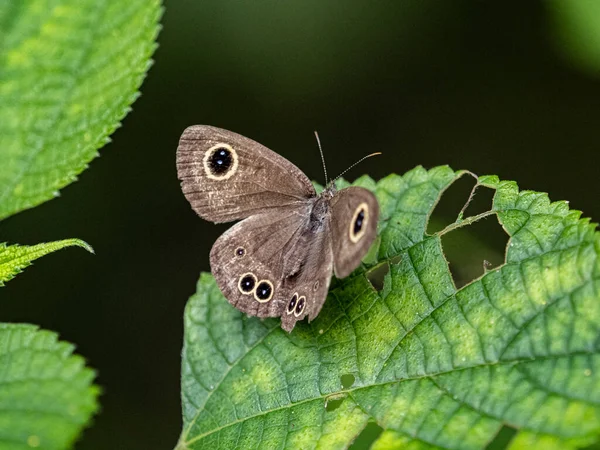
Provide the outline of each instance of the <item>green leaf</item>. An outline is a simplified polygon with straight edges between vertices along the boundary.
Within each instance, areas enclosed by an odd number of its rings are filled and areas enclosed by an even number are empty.
[[[335,283],[319,316],[312,323],[300,322],[290,335],[280,329],[278,319],[261,320],[244,316],[226,302],[211,276],[203,273],[186,309],[182,372],[183,429],[178,449],[257,448],[347,448],[368,423],[374,422],[383,429],[372,449],[484,449],[505,424],[517,430],[509,449],[552,448],[568,449],[588,445],[600,436],[600,238],[593,225],[562,202],[550,203],[546,194],[518,190],[517,184],[489,176],[479,178],[479,189],[495,189],[492,210],[472,217],[463,217],[435,235],[426,235],[428,218],[444,190],[464,173],[443,166],[427,171],[419,167],[402,176],[392,175],[376,183],[365,176],[356,183],[374,190],[381,206],[376,266],[359,268],[353,275]],[[457,290],[442,250],[441,236],[489,215],[496,216],[510,237],[504,264]],[[372,287],[367,277],[382,264],[390,265],[381,292]]]
[[[13,278],[25,268],[33,263],[32,261],[52,252],[71,246],[78,246],[83,248],[91,253],[95,253],[90,245],[83,241],[78,239],[65,239],[65,240],[43,243],[32,246],[22,246],[17,244],[9,246],[4,243],[0,243],[0,286],[3,286],[5,282]]]
[[[596,0],[579,0],[575,1],[549,0],[544,3],[548,11],[548,17],[554,27],[554,38],[556,50],[568,61],[579,69],[593,76],[597,76],[600,69],[600,3]]]
[[[83,428],[87,425],[92,414],[97,411],[98,388],[92,384],[95,374],[93,370],[85,367],[83,358],[73,354],[73,345],[57,340],[57,335],[51,332],[39,330],[35,326],[20,324],[0,324],[0,448],[13,450],[37,448],[48,449],[62,449],[69,448]]]
[[[37,205],[58,195],[58,190],[71,183],[97,154],[97,150],[109,141],[108,137],[117,127],[138,95],[138,89],[150,64],[150,57],[156,47],[155,40],[161,8],[159,0],[135,0],[126,2],[115,0],[11,0],[0,3],[0,138],[0,151],[2,158],[0,169],[0,219]]]

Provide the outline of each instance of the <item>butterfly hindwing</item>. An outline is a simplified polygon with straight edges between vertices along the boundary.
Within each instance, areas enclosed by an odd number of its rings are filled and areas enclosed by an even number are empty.
[[[281,327],[287,331],[291,331],[294,327],[296,322],[308,316],[309,321],[316,317],[320,311],[326,299],[333,270],[333,255],[331,249],[331,237],[326,227],[316,232],[310,221],[307,226],[301,230],[298,240],[290,249],[285,270],[286,275],[282,285],[282,296],[287,300],[285,311],[281,316]]]
[[[290,331],[298,321],[309,315],[310,319],[318,313],[325,300],[332,273],[333,263],[329,233],[320,233],[314,235],[310,228],[309,213],[310,204],[302,207],[289,207],[249,217],[226,231],[214,244],[210,255],[211,269],[219,287],[229,302],[242,312],[259,317],[281,317],[283,329]]]
[[[377,200],[373,193],[364,188],[352,186],[337,192],[331,200],[331,209],[330,222],[334,260],[334,272],[338,278],[344,278],[360,265],[361,260],[368,251],[376,236],[379,207]]]
[[[257,142],[230,131],[208,126],[196,125],[187,128],[181,136],[177,152],[177,170],[184,194],[197,214],[207,220],[219,223],[245,218],[255,214],[263,213],[271,208],[293,205],[304,202],[316,195],[314,188],[309,180],[300,169],[286,159]]]

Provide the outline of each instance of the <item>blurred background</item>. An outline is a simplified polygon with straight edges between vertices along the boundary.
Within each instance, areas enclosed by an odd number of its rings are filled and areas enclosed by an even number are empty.
[[[568,199],[572,207],[599,221],[597,146],[600,115],[600,4],[594,0],[575,2],[504,2],[409,0],[391,2],[300,0],[276,1],[166,0],[158,51],[139,98],[110,143],[77,182],[64,189],[60,198],[1,222],[1,239],[26,245],[69,237],[83,238],[96,249],[95,257],[75,248],[43,258],[0,291],[3,321],[36,323],[77,344],[77,349],[98,372],[97,382],[103,387],[102,410],[76,447],[80,449],[173,449],[181,429],[179,376],[183,309],[201,271],[209,271],[208,256],[212,243],[229,225],[214,225],[197,218],[182,195],[175,172],[175,153],[180,133],[190,124],[209,124],[229,129],[261,142],[295,163],[312,179],[324,181],[313,130],[318,129],[331,176],[337,174],[368,152],[383,151],[383,156],[367,160],[347,175],[350,180],[366,173],[377,179],[393,172],[402,173],[420,164],[428,168],[441,164],[518,181],[521,188],[548,192],[552,200]],[[449,254],[463,239],[475,249],[451,265],[482,268],[482,258],[500,263],[505,239],[493,219],[464,233],[447,246]],[[444,201],[440,207],[439,220],[461,208]],[[466,281],[477,274],[465,270]],[[464,202],[468,188],[457,196]]]

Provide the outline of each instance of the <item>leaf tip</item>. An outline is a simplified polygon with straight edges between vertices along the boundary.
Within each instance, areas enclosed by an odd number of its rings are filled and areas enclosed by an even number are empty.
[[[95,255],[95,251],[91,245],[84,241],[80,239],[74,238],[62,241],[64,245],[65,246],[76,246],[80,247],[84,249],[90,253]]]
[[[91,245],[84,241],[81,241],[81,247],[88,251],[90,253],[94,255],[95,255],[95,251],[93,247]]]

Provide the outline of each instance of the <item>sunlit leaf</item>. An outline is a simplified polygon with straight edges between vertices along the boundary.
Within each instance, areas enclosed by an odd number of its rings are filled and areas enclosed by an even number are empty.
[[[0,219],[37,205],[58,195],[58,190],[75,180],[77,176],[97,154],[97,150],[109,141],[108,137],[117,127],[138,95],[138,89],[150,64],[150,57],[154,49],[160,13],[160,0],[107,1],[87,0],[9,0],[0,2]]]
[[[576,67],[594,76],[598,75],[600,68],[600,3],[596,0],[579,0],[575,1],[549,0],[544,3],[548,11],[548,15],[551,19],[553,27],[555,47],[562,56]]]
[[[496,191],[490,211],[460,219],[435,235],[426,235],[427,220],[444,190],[464,173],[441,167],[427,171],[419,167],[402,176],[392,175],[378,182],[365,177],[356,183],[374,190],[380,202],[379,244],[373,268],[365,266],[334,285],[320,315],[311,323],[299,323],[290,335],[280,328],[278,319],[260,320],[242,315],[224,299],[211,276],[203,273],[186,309],[182,373],[183,428],[178,449],[257,448],[346,449],[371,421],[384,430],[373,444],[374,449],[484,449],[506,424],[517,431],[509,444],[511,449],[550,448],[568,449],[592,444],[600,435],[600,239],[594,225],[563,202],[550,203],[546,194],[518,190],[515,182],[501,182],[494,176],[479,177],[480,189],[490,188]],[[457,290],[442,250],[441,236],[484,217],[497,218],[509,236],[505,263]],[[369,274],[384,264],[390,265],[380,292],[369,283]]]
[[[76,239],[65,239],[65,240],[43,243],[31,246],[18,245],[18,244],[7,246],[6,243],[0,243],[0,286],[3,286],[5,282],[11,280],[26,267],[32,264],[32,261],[52,252],[71,246],[78,246],[84,248],[93,254],[93,248],[83,241]]]
[[[73,345],[58,340],[55,333],[39,330],[35,326],[18,324],[0,324],[0,448],[17,450],[36,448],[54,450],[69,448],[83,428],[88,424],[93,413],[98,409],[97,400],[99,389],[92,384],[95,374],[93,370],[85,367],[83,358],[73,354]]]

